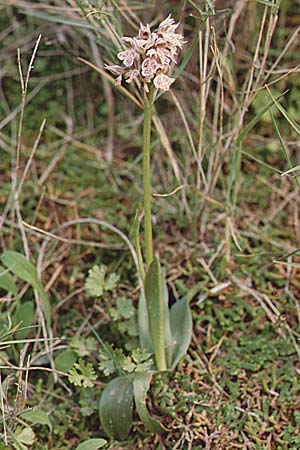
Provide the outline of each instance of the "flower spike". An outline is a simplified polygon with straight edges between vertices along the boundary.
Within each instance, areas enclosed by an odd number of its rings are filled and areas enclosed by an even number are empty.
[[[179,24],[169,15],[165,20],[160,23],[157,29],[152,32],[149,25],[140,24],[138,35],[135,37],[122,37],[122,43],[126,46],[124,50],[118,53],[118,59],[122,62],[123,66],[106,66],[106,69],[117,75],[116,84],[120,85],[123,79],[128,83],[135,81],[144,88],[145,92],[149,92],[151,85],[163,92],[168,91],[171,85],[175,80],[169,76],[172,70],[171,63],[176,64],[177,49],[181,49],[186,42],[181,34],[175,32]]]

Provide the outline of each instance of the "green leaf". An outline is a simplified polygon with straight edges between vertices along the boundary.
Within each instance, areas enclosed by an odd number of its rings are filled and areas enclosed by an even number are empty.
[[[295,130],[295,131],[300,137],[300,127],[288,113],[285,109],[277,100],[272,94],[270,90],[268,88],[268,93],[275,105],[280,112],[287,121],[291,127]]]
[[[88,338],[80,337],[73,337],[70,344],[71,347],[77,355],[81,357],[88,356],[97,349],[97,342],[95,338],[93,337],[86,337]]]
[[[98,364],[98,367],[101,372],[103,372],[105,376],[108,376],[114,373],[116,370],[114,362],[111,358],[110,360],[103,361]]]
[[[172,337],[170,321],[169,299],[169,295],[165,277],[165,272],[162,275],[162,291],[163,311],[164,333],[164,342],[167,365],[168,369],[172,363],[172,358],[173,350],[172,341],[173,341]]]
[[[69,372],[71,370],[75,363],[77,359],[77,355],[74,351],[70,349],[66,349],[59,353],[55,358],[55,366],[57,370],[65,372]]]
[[[15,311],[13,315],[13,322],[14,326],[18,324],[19,323],[21,323],[21,325],[17,332],[15,333],[17,339],[25,339],[27,336],[29,332],[29,327],[33,324],[34,320],[34,311],[35,311],[33,302],[29,301],[25,301],[27,302],[22,303]]]
[[[149,331],[148,314],[146,300],[142,291],[139,298],[138,309],[138,332],[141,349],[151,354],[153,353],[153,346],[149,335]],[[172,347],[172,335],[170,325],[169,298],[168,291],[165,279],[165,275],[162,273],[162,287],[161,285],[162,293],[163,312],[164,332],[164,342],[166,354],[167,362],[167,367],[171,366],[173,348]]]
[[[170,313],[170,318],[171,328],[173,343],[173,360],[171,370],[174,370],[178,363],[180,359],[184,356],[188,349],[191,340],[193,328],[191,311],[189,303],[186,298],[178,301],[172,305]]]
[[[24,14],[33,17],[52,22],[66,24],[74,27],[78,27],[86,29],[89,29],[100,32],[104,29],[103,28],[95,26],[91,24],[86,21],[82,21],[70,19],[69,18],[57,15],[53,15],[37,12],[32,10],[26,11],[28,10],[19,10]]]
[[[99,414],[102,427],[106,434],[110,437],[120,440],[126,439],[129,433],[132,423],[133,399],[133,385],[131,376],[124,376],[120,377],[117,377],[107,384],[101,396],[99,404]]]
[[[129,299],[125,297],[119,297],[117,300],[117,307],[118,311],[123,318],[128,319],[129,319],[135,315],[135,310],[132,299]]]
[[[70,382],[76,386],[82,386],[85,388],[92,387],[94,386],[94,382],[97,378],[97,376],[91,363],[86,363],[80,358],[78,363],[75,363],[73,368],[69,371],[69,376],[68,378]]]
[[[146,404],[146,400],[147,394],[149,390],[152,377],[151,373],[142,372],[144,373],[136,373],[134,377],[133,385],[134,389],[134,398],[137,411],[140,418],[149,431],[155,433],[160,434],[168,430],[156,419],[150,416]]]
[[[50,328],[51,322],[51,308],[49,299],[45,290],[38,276],[36,269],[30,261],[26,259],[24,255],[21,254],[14,251],[5,251],[1,256],[1,260],[4,265],[13,273],[26,282],[30,284],[33,288],[37,290],[41,298],[43,303],[47,327]]]
[[[158,258],[154,257],[152,262],[146,273],[144,287],[145,291],[145,295],[148,313],[149,331],[150,338],[153,345],[156,365],[158,370],[163,371],[167,369],[165,350],[164,333],[164,310],[162,294],[162,277],[160,264]]]
[[[258,112],[254,118],[243,128],[238,137],[237,140],[238,143],[243,141],[243,140],[246,136],[251,130],[259,121],[263,116],[269,109],[270,107],[274,106],[274,102],[276,105],[276,100],[280,99],[287,91],[286,91],[275,99],[273,99],[274,101],[269,102],[262,110]]]
[[[138,308],[138,330],[139,338],[141,349],[146,351],[149,353],[153,354],[153,347],[149,334],[149,328],[148,315],[147,306],[145,298],[144,292],[141,292],[139,297]]]
[[[18,444],[22,444],[31,445],[34,443],[35,439],[35,435],[31,427],[27,426],[24,428],[17,428],[17,429],[13,436],[15,436],[14,437],[18,443]],[[21,448],[25,448],[27,447],[21,446]]]
[[[16,285],[13,278],[7,269],[0,267],[0,288],[1,288],[13,294],[14,297],[18,306],[20,305],[20,301],[17,290]]]
[[[105,282],[105,277],[107,269],[105,265],[98,266],[96,265],[90,269],[88,273],[88,276],[85,283],[85,287],[87,291],[87,293],[93,297],[100,297],[103,295]]]
[[[270,110],[270,114],[273,124],[274,128],[280,144],[284,157],[285,157],[290,169],[288,172],[288,173],[292,173],[294,171],[290,157],[288,150],[281,135],[279,127],[276,121],[271,109]],[[300,188],[300,184],[297,176],[294,177],[297,184],[298,188]]]
[[[93,439],[89,439],[83,442],[76,447],[76,450],[97,450],[101,448],[107,444],[107,441],[103,439],[99,438],[91,438]]]
[[[89,270],[87,280],[86,278],[85,287],[89,295],[93,297],[101,297],[105,291],[109,291],[113,290],[116,286],[118,279],[119,281],[119,276],[113,273],[111,273],[106,281],[105,277],[107,272],[107,268],[104,264],[100,266],[96,265]]]
[[[113,291],[116,287],[120,277],[116,274],[115,273],[111,273],[106,281],[105,286],[106,287],[104,287],[106,291]]]
[[[47,425],[49,428],[50,432],[52,432],[52,425],[48,416],[43,410],[39,409],[33,409],[35,410],[25,412],[21,414],[22,419],[23,419],[32,423],[35,424]]]

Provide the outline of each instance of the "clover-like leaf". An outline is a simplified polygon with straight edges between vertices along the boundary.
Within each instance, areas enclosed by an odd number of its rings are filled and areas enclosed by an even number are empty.
[[[85,338],[81,337],[73,337],[70,344],[71,347],[77,355],[81,357],[88,356],[97,349],[97,342],[95,338],[93,337],[89,337]]]
[[[123,318],[128,319],[129,319],[135,315],[136,310],[133,304],[133,303],[132,299],[129,299],[125,297],[119,297],[117,300],[117,307],[118,311]]]
[[[104,289],[107,291],[111,291],[114,290],[120,277],[116,274],[115,273],[111,273],[105,283]]]
[[[103,265],[99,266],[96,265],[90,269],[88,273],[88,276],[85,283],[85,287],[87,291],[87,293],[93,297],[101,297],[104,291],[105,279],[106,272],[107,270],[106,266]]]
[[[100,266],[96,265],[89,270],[88,276],[85,283],[85,287],[89,295],[93,297],[101,297],[105,291],[111,291],[115,288],[119,278],[118,274],[112,273],[106,279],[107,268],[104,264]]]

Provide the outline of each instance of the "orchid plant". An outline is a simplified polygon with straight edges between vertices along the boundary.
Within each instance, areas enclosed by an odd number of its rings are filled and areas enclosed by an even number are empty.
[[[123,83],[135,83],[143,99],[144,114],[143,133],[143,160],[144,236],[145,248],[142,252],[139,237],[139,224],[136,220],[135,245],[139,263],[139,269],[142,286],[138,309],[139,342],[142,351],[154,356],[154,365],[147,371],[136,368],[132,373],[119,376],[108,383],[101,396],[99,410],[102,427],[108,435],[117,439],[125,439],[129,432],[132,424],[133,401],[140,418],[149,430],[156,433],[166,431],[159,421],[149,415],[146,405],[146,399],[153,373],[173,371],[189,347],[192,331],[192,319],[189,303],[186,298],[178,301],[169,308],[168,290],[158,257],[154,256],[151,203],[151,160],[150,149],[153,106],[158,94],[168,91],[176,79],[171,77],[173,67],[177,61],[178,50],[182,48],[185,43],[184,37],[176,31],[179,25],[170,15],[152,32],[149,25],[141,24],[136,37],[122,37],[123,50],[118,53],[119,65],[106,66],[107,69],[117,76],[115,82],[119,87]]]

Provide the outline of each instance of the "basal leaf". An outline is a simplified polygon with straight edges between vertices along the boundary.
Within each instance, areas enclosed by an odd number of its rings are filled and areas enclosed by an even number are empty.
[[[184,356],[187,351],[190,344],[192,333],[193,327],[192,320],[192,316],[189,303],[186,298],[178,301],[172,305],[170,313],[170,318],[171,328],[173,343],[173,359],[172,363],[171,370],[175,369],[180,359]]]
[[[69,372],[71,370],[75,363],[77,359],[77,355],[74,351],[70,349],[66,349],[59,353],[55,358],[55,366],[57,370],[65,372]]]
[[[16,285],[13,278],[10,274],[7,269],[0,267],[0,288],[5,290],[8,292],[12,293],[17,303],[17,306],[20,306],[20,302],[17,290]]]
[[[107,442],[107,441],[103,439],[99,438],[91,438],[93,439],[89,439],[83,442],[76,447],[76,450],[97,450],[101,448],[108,443]]]
[[[120,440],[126,439],[129,433],[132,423],[133,399],[133,384],[131,376],[121,376],[123,377],[118,377],[109,382],[102,393],[99,404],[99,414],[102,427],[106,434],[110,437]]]
[[[50,328],[51,322],[51,311],[50,302],[46,292],[38,276],[36,268],[33,265],[25,256],[17,252],[13,251],[5,251],[1,256],[1,260],[4,265],[13,273],[26,282],[30,284],[33,288],[37,290],[40,296],[43,303],[47,327]]]
[[[29,332],[29,327],[33,324],[34,320],[34,312],[35,310],[33,302],[29,301],[27,301],[23,303],[14,311],[13,318],[13,322],[14,326],[21,323],[20,328],[19,326],[18,330],[15,335],[17,339],[25,339],[27,336]]]
[[[134,398],[137,411],[140,418],[148,430],[154,433],[160,434],[168,430],[156,419],[150,416],[146,404],[146,400],[147,394],[149,390],[152,376],[151,373],[144,372],[142,373],[136,373],[134,377],[134,383],[133,381],[134,389]]]

